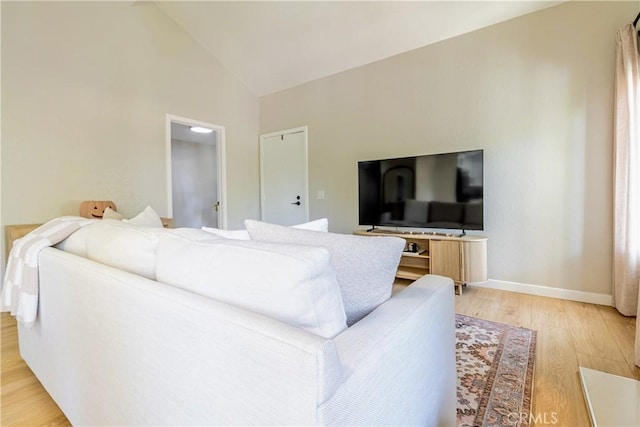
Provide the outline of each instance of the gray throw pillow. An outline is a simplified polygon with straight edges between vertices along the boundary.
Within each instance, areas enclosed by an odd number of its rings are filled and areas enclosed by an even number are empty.
[[[252,220],[245,220],[245,227],[252,239],[272,242],[289,243],[324,247],[330,252],[332,265],[336,271],[336,276],[340,289],[347,318],[347,325],[351,326],[358,321],[391,296],[394,279],[405,243],[402,238],[383,236],[370,237],[303,230]]]

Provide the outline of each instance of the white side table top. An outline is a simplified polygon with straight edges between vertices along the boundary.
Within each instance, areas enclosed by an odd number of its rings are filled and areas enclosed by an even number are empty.
[[[616,426],[640,426],[640,381],[586,368],[579,367],[582,386],[592,422],[593,427]]]

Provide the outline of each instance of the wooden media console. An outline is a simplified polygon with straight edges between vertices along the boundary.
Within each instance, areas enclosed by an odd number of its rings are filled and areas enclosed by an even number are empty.
[[[483,282],[487,280],[487,238],[483,236],[467,235],[461,237],[449,234],[422,232],[402,232],[387,230],[376,229],[370,231],[358,230],[353,234],[364,236],[391,236],[403,238],[407,242],[396,275],[396,283],[407,284],[418,279],[426,274],[435,274],[450,277],[454,281],[457,294],[461,294],[463,285],[473,282]]]

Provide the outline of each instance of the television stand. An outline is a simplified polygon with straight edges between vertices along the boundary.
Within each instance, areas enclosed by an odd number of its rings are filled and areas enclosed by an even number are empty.
[[[456,294],[462,294],[462,289],[467,283],[478,282],[483,282],[487,280],[487,238],[483,236],[469,235],[455,235],[448,233],[410,232],[400,232],[387,230],[376,229],[372,230],[357,230],[353,234],[367,236],[393,236],[405,239],[407,248],[411,247],[412,251],[403,251],[396,275],[396,283],[408,284],[427,274],[435,274],[449,277],[454,280]]]

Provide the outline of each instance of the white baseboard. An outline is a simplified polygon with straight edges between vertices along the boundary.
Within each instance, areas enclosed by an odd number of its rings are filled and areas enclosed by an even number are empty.
[[[544,286],[505,281],[491,279],[486,282],[468,284],[471,286],[502,290],[507,291],[527,294],[561,299],[609,306],[613,306],[613,295],[563,289]]]

